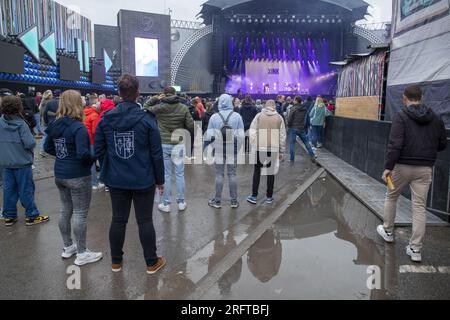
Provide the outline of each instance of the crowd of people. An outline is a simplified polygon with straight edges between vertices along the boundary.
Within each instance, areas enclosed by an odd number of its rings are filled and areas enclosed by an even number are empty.
[[[287,137],[294,140],[300,136],[310,152],[311,159],[315,162],[316,154],[314,148],[323,146],[319,135],[313,148],[311,142],[313,125],[325,120],[321,110],[325,108],[324,102],[319,96],[314,105],[311,97],[304,104],[301,96],[293,100],[280,96],[275,100],[254,102],[249,95],[242,101],[225,94],[214,100],[177,94],[174,88],[168,86],[161,95],[145,98],[140,94],[138,79],[125,74],[119,81],[119,96],[107,96],[94,93],[83,96],[77,91],[48,90],[42,94],[30,92],[27,96],[5,89],[1,90],[0,144],[6,151],[0,158],[3,175],[4,204],[1,217],[7,227],[18,223],[17,208],[18,199],[25,208],[27,227],[48,222],[49,216],[41,214],[35,203],[35,188],[33,177],[35,149],[42,158],[51,157],[55,159],[54,171],[55,183],[60,195],[60,209],[59,227],[64,246],[62,257],[66,260],[76,255],[75,264],[79,266],[99,261],[103,257],[102,253],[89,250],[86,241],[87,218],[93,191],[104,190],[110,193],[113,215],[110,231],[110,239],[113,272],[121,271],[124,239],[132,201],[134,204],[148,273],[155,273],[165,265],[165,259],[156,255],[155,233],[152,220],[152,210],[156,190],[162,198],[157,208],[164,213],[172,212],[172,176],[175,175],[177,208],[180,213],[187,209],[184,172],[186,161],[194,158],[192,152],[196,125],[204,137],[200,147],[203,152],[212,147],[213,162],[216,172],[215,193],[208,205],[219,210],[222,206],[222,197],[225,175],[229,178],[231,208],[239,208],[237,178],[238,152],[243,151],[246,156],[256,147],[252,194],[246,200],[252,204],[257,204],[261,175],[267,176],[266,204],[274,203],[274,185],[280,162],[284,160]],[[174,135],[178,130],[185,130],[181,136]],[[295,147],[295,141],[288,144]]]
[[[148,274],[154,274],[166,265],[165,258],[157,255],[156,239],[152,211],[156,196],[162,198],[157,208],[163,213],[170,213],[172,209],[172,179],[175,175],[176,204],[179,212],[185,211],[188,206],[185,195],[185,163],[196,158],[191,149],[197,146],[196,129],[203,134],[200,145],[202,159],[215,166],[215,193],[207,204],[217,210],[223,207],[223,189],[226,174],[229,180],[230,206],[234,209],[240,208],[236,178],[238,164],[254,164],[253,186],[247,202],[257,205],[261,176],[267,176],[267,188],[264,202],[269,205],[275,202],[274,193],[275,178],[289,145],[291,162],[295,162],[297,141],[303,143],[312,162],[316,163],[317,149],[322,149],[326,117],[333,115],[333,108],[322,97],[302,99],[299,95],[293,99],[280,96],[275,100],[253,102],[252,96],[246,96],[243,102],[225,93],[215,100],[176,94],[175,88],[167,87],[161,95],[145,98],[141,96],[138,78],[124,74],[118,81],[119,97],[92,94],[83,96],[77,91],[47,91],[42,94],[29,93],[28,98],[5,89],[1,90],[0,146],[5,152],[1,152],[0,163],[3,173],[3,203],[2,218],[6,226],[13,226],[17,221],[17,200],[25,207],[26,225],[31,226],[48,222],[49,216],[41,214],[35,203],[35,187],[33,179],[34,152],[37,138],[41,138],[40,157],[55,157],[54,175],[61,205],[59,227],[64,246],[62,257],[68,260],[76,255],[75,264],[79,266],[99,261],[103,257],[102,253],[89,250],[86,241],[87,219],[93,191],[103,189],[111,194],[112,218],[109,235],[113,272],[121,272],[126,228],[133,202]],[[389,207],[386,224],[378,230],[386,241],[393,241],[393,226],[394,206],[400,194],[398,190],[388,193]],[[396,184],[401,180],[395,164],[399,155],[390,150],[385,180],[393,171]],[[420,251],[424,230],[421,223],[415,233],[409,253],[413,255]],[[436,152],[428,155],[428,162],[419,161],[421,165],[430,165]],[[405,175],[413,177],[412,169],[404,167]],[[436,128],[441,126],[437,119],[430,116]],[[425,192],[427,184],[425,180],[420,189]],[[443,148],[442,142],[435,147]],[[423,169],[429,176],[428,167]]]

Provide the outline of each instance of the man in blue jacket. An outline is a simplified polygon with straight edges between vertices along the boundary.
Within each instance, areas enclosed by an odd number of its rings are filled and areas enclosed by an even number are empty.
[[[148,274],[154,274],[166,265],[165,257],[157,257],[156,238],[153,222],[152,213],[154,203],[155,189],[159,190],[161,195],[164,191],[164,165],[160,133],[154,115],[148,112],[143,111],[135,101],[140,95],[138,78],[130,75],[123,75],[118,82],[120,96],[124,100],[117,107],[104,115],[97,128],[95,138],[95,153],[101,164],[101,179],[110,189],[112,208],[112,221],[110,231],[110,240],[113,272],[121,272],[125,232],[133,200],[140,238],[144,251]]]

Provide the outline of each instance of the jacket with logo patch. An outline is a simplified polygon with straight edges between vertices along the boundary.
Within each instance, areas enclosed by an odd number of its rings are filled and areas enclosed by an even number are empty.
[[[112,110],[106,113],[98,125],[95,136],[95,153],[101,164],[101,179],[108,187],[129,190],[144,190],[156,185],[164,185],[164,165],[160,133],[155,117],[152,113],[142,110],[137,103],[125,101]]]
[[[65,117],[54,120],[48,127],[46,131],[48,136],[45,142],[44,149],[47,153],[56,157],[55,166],[55,177],[59,179],[72,179],[86,177],[91,175],[91,167],[95,159],[92,157],[90,149],[90,139],[87,129],[81,121],[68,117]]]

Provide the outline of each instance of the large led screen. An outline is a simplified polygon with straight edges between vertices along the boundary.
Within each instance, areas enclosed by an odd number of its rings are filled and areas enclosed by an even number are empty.
[[[135,54],[136,72],[136,76],[143,77],[159,77],[159,67],[158,44],[158,40],[156,39],[135,38]]]

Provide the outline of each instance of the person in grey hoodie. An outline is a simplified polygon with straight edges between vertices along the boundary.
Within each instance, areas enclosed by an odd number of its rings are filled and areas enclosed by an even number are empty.
[[[231,208],[238,208],[239,206],[237,191],[236,173],[237,167],[237,154],[244,144],[245,138],[244,124],[241,116],[237,113],[233,111],[232,97],[227,94],[223,94],[219,99],[219,112],[215,114],[211,117],[205,139],[207,141],[214,141],[213,146],[215,153],[215,158],[216,180],[215,178],[216,192],[215,197],[208,202],[209,206],[217,209],[221,208],[222,193],[223,189],[225,170],[226,165],[229,180],[231,203]]]
[[[20,98],[13,96],[7,96],[2,99],[0,125],[0,148],[2,151],[0,154],[0,168],[4,169],[3,206],[3,211],[4,221],[6,226],[12,226],[18,221],[17,216],[17,203],[19,198],[25,209],[26,221],[26,226],[31,226],[49,221],[49,217],[41,215],[36,205],[34,196],[35,192],[35,188],[32,169],[33,159],[33,150],[36,144],[32,134],[22,115],[23,110],[23,106]]]

